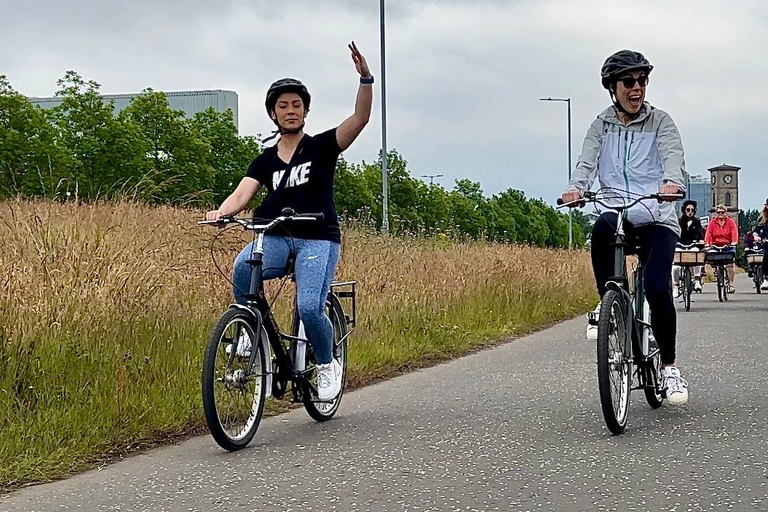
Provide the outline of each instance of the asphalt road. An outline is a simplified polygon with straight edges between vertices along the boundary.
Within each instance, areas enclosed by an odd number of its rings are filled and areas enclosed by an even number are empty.
[[[768,295],[755,295],[745,275],[737,277],[738,292],[727,304],[718,303],[713,286],[708,284],[689,312],[679,311],[678,363],[691,386],[688,405],[650,410],[640,391],[633,394],[628,428],[623,436],[613,437],[604,426],[598,403],[594,346],[584,339],[584,319],[577,319],[481,353],[347,394],[335,421],[317,425],[301,410],[265,421],[250,448],[231,454],[219,449],[208,435],[132,457],[122,462],[57,483],[26,488],[0,500],[0,510],[180,511],[342,511],[371,510],[402,511],[447,510],[681,511],[768,510],[768,376]]]

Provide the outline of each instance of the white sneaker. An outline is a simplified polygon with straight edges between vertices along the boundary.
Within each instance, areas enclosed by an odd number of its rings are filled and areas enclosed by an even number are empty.
[[[600,311],[600,304],[599,302],[594,310],[588,313],[588,323],[586,332],[586,336],[587,340],[592,341],[596,341],[598,336],[598,323]]]
[[[682,405],[688,402],[688,383],[681,375],[679,369],[676,367],[666,367],[662,369],[662,389],[665,393],[670,405]]]
[[[702,290],[702,285],[700,281],[698,280],[694,280],[693,287],[695,292],[701,292]]]
[[[334,357],[330,364],[319,364],[316,366],[317,372],[317,388],[319,400],[328,401],[333,399],[339,394],[341,386],[342,367]]]
[[[681,289],[678,283],[673,286],[673,293],[674,299],[678,299],[681,295]]]
[[[768,290],[768,279],[764,279],[761,286],[761,290]]]
[[[247,333],[248,332],[243,331],[240,335],[237,347],[236,356],[243,358],[250,358],[251,352],[251,342],[250,338]],[[230,356],[232,349],[232,344],[228,344],[226,348],[226,354]]]

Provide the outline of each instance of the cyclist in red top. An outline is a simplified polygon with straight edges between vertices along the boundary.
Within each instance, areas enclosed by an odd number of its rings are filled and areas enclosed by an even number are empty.
[[[735,253],[735,247],[738,243],[739,238],[737,225],[731,218],[727,216],[727,209],[724,205],[720,204],[716,208],[716,218],[708,224],[705,236],[705,242],[707,245],[724,246],[731,246],[731,250]],[[735,279],[735,268],[733,263],[727,264],[727,270],[730,283],[729,293],[734,293],[735,289],[734,285]]]

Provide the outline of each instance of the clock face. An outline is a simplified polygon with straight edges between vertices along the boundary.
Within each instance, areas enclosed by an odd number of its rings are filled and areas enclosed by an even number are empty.
[[[726,184],[730,184],[731,183],[733,178],[732,177],[731,175],[725,175],[723,179]]]

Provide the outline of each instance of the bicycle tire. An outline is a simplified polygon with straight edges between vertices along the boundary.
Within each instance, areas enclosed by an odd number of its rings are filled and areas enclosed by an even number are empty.
[[[233,357],[227,354],[227,345],[233,344],[234,336],[226,336],[239,333],[236,324],[240,324],[240,329],[245,328],[250,340],[255,340],[255,322],[248,312],[232,308],[224,313],[211,332],[204,357],[202,377],[202,399],[205,418],[212,436],[219,446],[229,451],[235,451],[246,447],[253,438],[260,424],[266,399],[267,384],[266,357],[262,343],[251,343],[256,358],[254,367],[255,379],[237,382],[238,376],[242,376],[249,363],[249,358],[237,357],[237,348]],[[250,407],[233,413],[232,421],[239,420],[247,411],[248,415],[240,432],[234,435],[231,431],[236,425],[229,426],[228,415],[239,405],[246,405]],[[254,387],[251,400],[247,386],[249,382],[254,382]],[[266,332],[262,326],[262,336],[267,336]],[[235,365],[242,367],[234,369]],[[233,380],[227,382],[228,377]]]
[[[718,294],[718,298],[720,302],[724,302],[724,294],[726,290],[724,289],[724,285],[723,270],[721,266],[718,266],[716,270],[716,277]]]
[[[615,290],[609,290],[603,295],[598,323],[597,350],[598,382],[600,400],[603,416],[609,431],[615,435],[623,433],[627,424],[632,373],[631,363],[625,352],[627,331],[626,324],[626,306],[621,295]],[[615,386],[611,374],[613,369],[618,370],[617,386]],[[615,343],[611,343],[611,338],[615,334]],[[617,395],[615,401],[613,394]]]
[[[684,270],[685,274],[684,279],[684,296],[685,310],[690,312],[691,303],[691,299],[693,287],[690,267],[686,267]]]
[[[652,409],[656,409],[663,405],[664,396],[660,391],[661,367],[660,353],[658,351],[648,362],[644,370],[644,375],[645,383],[644,392],[647,402]]]
[[[754,277],[756,292],[757,294],[761,294],[762,290],[761,288],[763,279],[762,266],[757,266],[754,270]]]
[[[309,390],[305,390],[303,404],[310,417],[318,422],[328,421],[335,415],[339,408],[343,395],[346,382],[348,354],[347,339],[347,327],[346,318],[342,308],[335,296],[327,302],[327,313],[333,327],[333,357],[339,361],[342,367],[341,385],[339,393],[335,399],[329,403],[316,402],[317,397],[312,395]],[[315,365],[313,351],[307,350],[307,368]],[[314,372],[311,378],[315,377]]]

